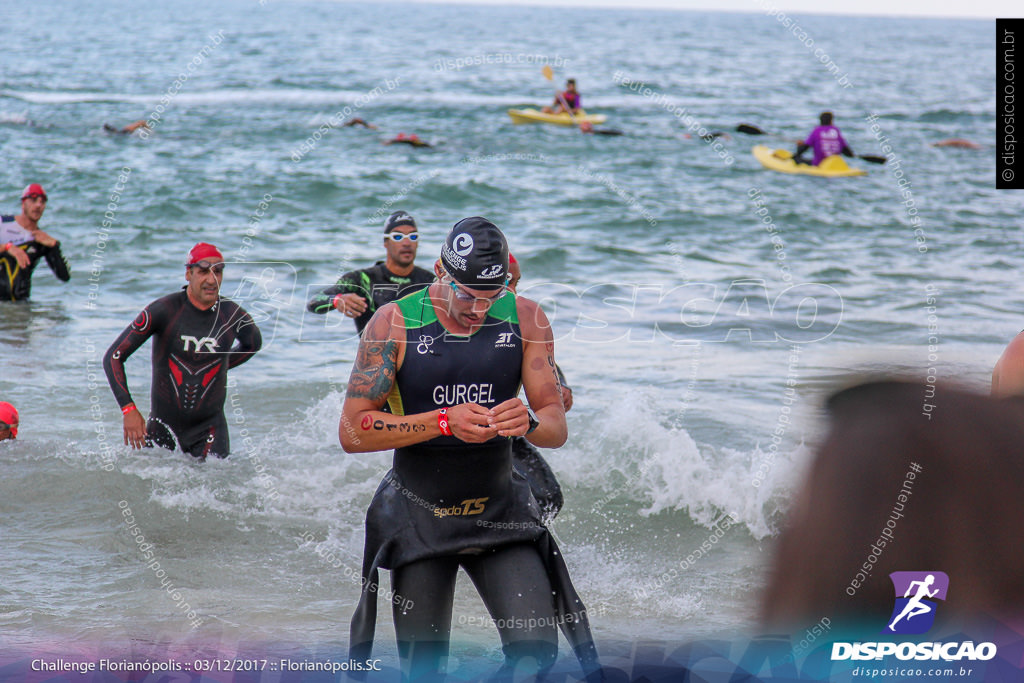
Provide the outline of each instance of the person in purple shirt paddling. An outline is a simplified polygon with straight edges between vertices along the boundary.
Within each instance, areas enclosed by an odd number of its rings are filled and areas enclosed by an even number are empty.
[[[832,125],[834,115],[830,112],[823,112],[820,116],[820,123],[803,142],[799,143],[795,154],[793,158],[796,163],[808,163],[801,156],[809,149],[813,149],[813,159],[811,163],[817,167],[825,157],[840,154],[850,157],[855,156],[841,134],[838,128]]]
[[[581,107],[581,97],[576,88],[576,80],[569,78],[566,83],[566,91],[557,94],[554,101],[551,106],[543,107],[541,112],[548,113],[558,113],[567,112],[573,114],[578,114]]]

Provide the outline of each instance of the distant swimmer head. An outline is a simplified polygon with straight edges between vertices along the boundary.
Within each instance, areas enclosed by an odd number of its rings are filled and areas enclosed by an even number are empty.
[[[449,233],[441,252],[441,262],[447,273],[460,284],[476,289],[496,289],[506,286],[509,268],[509,249],[504,235],[492,222],[480,217],[470,217],[457,222]]]
[[[0,402],[0,441],[17,438],[19,419],[18,413],[12,404],[5,402]]]
[[[37,197],[41,197],[45,203],[48,199],[47,195],[42,186],[37,183],[32,183],[27,186],[23,192],[21,199],[23,201],[27,199],[31,199]]]
[[[405,211],[395,211],[385,220],[384,227],[384,234],[388,234],[398,227],[403,225],[407,225],[416,228],[417,226],[413,217]]]
[[[589,121],[585,121],[580,124],[580,130],[587,133],[592,132],[593,128],[593,124]]]
[[[821,125],[826,126],[832,125],[833,121],[833,112],[827,111],[821,113],[819,119]]]

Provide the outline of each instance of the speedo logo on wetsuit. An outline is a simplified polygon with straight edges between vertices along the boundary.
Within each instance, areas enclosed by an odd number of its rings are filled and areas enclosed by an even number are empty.
[[[434,516],[441,518],[449,516],[467,516],[481,514],[485,509],[484,503],[490,499],[488,497],[473,499],[467,499],[463,501],[458,505],[445,508],[441,507],[434,507],[433,512]]]
[[[488,383],[474,384],[436,385],[433,391],[433,399],[435,404],[439,406],[447,406],[470,402],[485,405],[492,403],[493,384]]]

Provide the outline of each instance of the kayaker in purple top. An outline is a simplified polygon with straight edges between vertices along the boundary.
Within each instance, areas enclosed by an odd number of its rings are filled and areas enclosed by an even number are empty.
[[[570,112],[573,114],[578,114],[581,107],[581,97],[579,93],[576,89],[576,84],[575,79],[568,79],[566,85],[567,89],[563,92],[557,94],[552,106],[542,107],[542,112],[547,113],[555,113]]]
[[[812,164],[818,166],[825,157],[840,154],[850,157],[856,156],[847,144],[837,127],[832,125],[833,117],[832,112],[823,112],[820,116],[820,123],[803,142],[799,143],[795,154],[793,158],[796,163],[807,163],[801,156],[809,149],[813,149],[814,154]]]

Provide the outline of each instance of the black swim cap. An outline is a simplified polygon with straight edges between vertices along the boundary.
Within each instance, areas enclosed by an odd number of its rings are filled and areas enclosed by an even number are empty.
[[[384,234],[388,234],[401,225],[408,225],[415,228],[417,227],[413,217],[409,214],[403,211],[396,211],[387,218],[384,225]]]
[[[458,283],[472,288],[483,289],[496,288],[505,285],[509,266],[509,249],[503,233],[491,222],[481,217],[470,217],[459,221],[450,231],[441,252],[441,260],[445,269]]]

